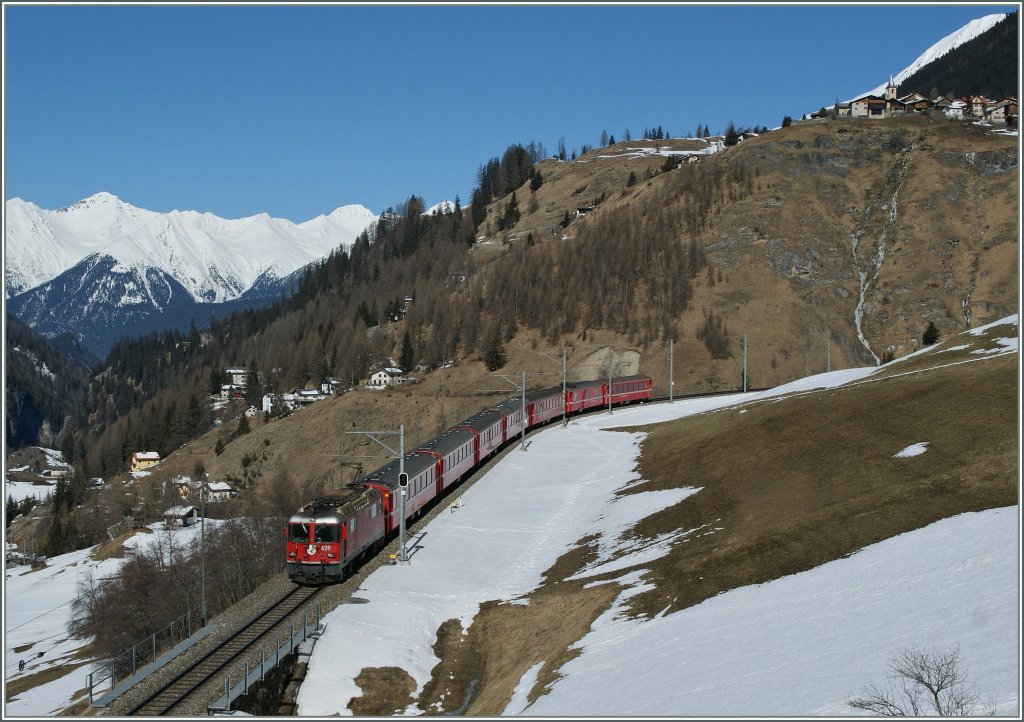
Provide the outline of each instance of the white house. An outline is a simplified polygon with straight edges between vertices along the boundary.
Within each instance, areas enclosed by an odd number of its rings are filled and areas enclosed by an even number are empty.
[[[206,486],[206,500],[213,502],[226,501],[237,494],[228,483],[224,482],[208,482]]]
[[[258,415],[261,412],[254,406],[250,406],[243,414],[248,418],[252,418]]]
[[[384,386],[391,386],[399,384],[403,379],[403,373],[400,369],[390,367],[379,370],[370,377],[370,385],[379,387]]]
[[[958,120],[963,120],[967,111],[967,104],[964,102],[959,100],[955,101],[945,108],[944,112],[947,118]]]
[[[341,380],[336,378],[324,378],[321,382],[321,393],[326,396],[332,395],[336,390],[342,386]]]
[[[247,381],[247,370],[243,368],[233,367],[225,369],[225,375],[231,379],[230,383],[236,386],[245,388]]]

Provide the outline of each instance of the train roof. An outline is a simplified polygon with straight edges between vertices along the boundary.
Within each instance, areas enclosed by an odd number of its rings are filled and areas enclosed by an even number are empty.
[[[599,385],[607,384],[607,378],[593,380],[570,382],[567,388],[590,388]],[[619,376],[611,378],[613,384],[626,382],[639,381],[648,381],[652,378],[647,375],[631,375],[629,376]]]
[[[473,435],[470,431],[463,429],[449,429],[439,436],[419,446],[418,448],[435,452],[443,456],[462,446],[473,439]]]
[[[315,497],[289,518],[289,523],[300,523],[324,521],[335,515],[350,516],[374,501],[379,499],[381,495],[379,490],[366,488],[361,486],[351,486],[341,490],[328,492],[323,495]]]
[[[480,412],[457,424],[458,427],[466,427],[478,431],[484,431],[492,426],[504,416],[495,410],[488,409]]]
[[[567,389],[575,389],[592,388],[596,386],[600,386],[607,382],[604,380],[589,380],[585,381],[568,382]]]
[[[384,466],[364,477],[360,483],[372,483],[382,485],[392,489],[398,489],[399,459],[394,459]],[[436,462],[435,457],[425,452],[418,452],[414,451],[405,455],[404,460],[404,471],[412,478],[426,470]]]
[[[561,386],[528,391],[527,391],[526,396],[527,402],[533,402],[553,396],[561,396],[562,392]]]

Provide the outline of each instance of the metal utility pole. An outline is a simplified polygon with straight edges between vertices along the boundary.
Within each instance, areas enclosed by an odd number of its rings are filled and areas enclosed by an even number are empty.
[[[748,388],[748,382],[747,363],[748,355],[747,334],[745,334],[741,337],[731,337],[733,336],[726,337],[732,340],[740,340],[742,337],[743,347],[743,374],[742,378],[743,382],[743,392],[746,393]]]
[[[563,426],[566,419],[566,406],[565,399],[567,387],[567,367],[566,363],[567,357],[567,353],[564,348],[560,353],[562,361],[562,386]],[[545,352],[538,352],[539,355],[554,359],[552,355]]]
[[[205,589],[205,504],[206,492],[208,484],[208,474],[204,474],[204,478],[200,492],[201,504],[201,592],[203,621],[204,627],[207,623],[207,609]]]
[[[368,431],[358,430],[344,432],[348,434],[363,434],[384,448],[392,454],[396,454],[399,461],[399,550],[398,558],[400,563],[408,563],[408,558],[405,539],[405,503],[407,478],[404,467],[404,425],[400,425],[399,432],[379,431]],[[375,437],[384,435],[399,436],[399,448],[398,452]]]
[[[674,385],[673,374],[674,366],[673,353],[674,339],[669,339],[667,346],[669,353],[669,400],[671,404],[674,399]],[[649,342],[664,348],[666,346],[665,342],[655,341]]]
[[[830,359],[831,339],[831,330],[829,327],[827,330],[826,363],[827,368],[826,369],[829,373],[831,369]]]
[[[608,362],[608,413],[613,414],[612,405],[612,398],[613,394],[612,385],[612,374],[613,352],[613,348],[609,345]]]

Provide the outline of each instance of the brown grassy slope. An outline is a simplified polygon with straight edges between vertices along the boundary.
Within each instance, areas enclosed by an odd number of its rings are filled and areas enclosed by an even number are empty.
[[[1016,504],[1019,500],[1019,458],[1017,416],[1018,356],[984,357],[946,350],[892,366],[893,377],[761,401],[641,429],[649,433],[641,448],[639,474],[648,481],[623,493],[692,486],[701,490],[673,507],[645,519],[633,531],[640,538],[701,528],[677,541],[668,555],[647,565],[646,579],[654,588],[628,600],[637,616],[678,611],[733,588],[764,582],[841,558],[863,547],[959,513]],[[572,648],[615,598],[618,584],[593,585],[600,577],[566,581],[592,559],[593,538],[583,538],[545,573],[545,583],[528,596],[529,605],[485,603],[464,635],[453,620],[439,629],[435,652],[441,660],[417,702],[422,709],[478,715],[500,714],[524,674],[537,663],[544,663],[530,697],[535,700],[557,678],[559,669],[579,652]],[[364,696],[353,701],[352,709],[363,714],[404,707],[410,698],[390,699],[386,690],[364,688]],[[905,459],[892,458],[901,449],[924,440],[930,444],[923,455]],[[1004,327],[975,345],[985,349]],[[623,576],[621,570],[607,575],[609,581]],[[964,341],[951,338],[946,349]]]
[[[734,325],[756,329],[760,349],[777,334],[793,349],[813,347],[808,329],[815,325],[821,334],[830,326],[837,347],[832,354],[851,366],[872,362],[855,335],[854,321],[861,271],[869,272],[863,330],[878,357],[890,349],[897,357],[918,348],[921,333],[931,320],[946,334],[968,327],[964,302],[974,327],[1010,314],[1017,308],[1019,277],[1019,173],[1016,138],[994,135],[974,126],[932,117],[906,117],[874,123],[854,119],[801,124],[756,138],[726,152],[717,161],[725,164],[748,163],[755,169],[753,192],[746,198],[724,205],[706,237],[710,262],[728,274],[743,274],[743,284],[726,284],[703,301],[734,318]],[[874,264],[882,247],[885,256],[876,277]],[[779,304],[768,312],[761,306],[768,298]]]
[[[673,508],[646,519],[635,531],[650,535],[712,523],[723,531],[677,546],[672,555],[651,567],[657,589],[632,600],[636,612],[650,614],[665,608],[680,609],[736,586],[761,582],[804,570],[849,554],[862,547],[952,515],[1018,503],[1017,357],[1013,355],[773,401],[764,401],[653,427],[643,445],[640,473],[652,481],[641,490],[696,485],[702,491]],[[892,455],[916,442],[929,442],[925,455],[897,460]]]
[[[526,213],[530,191],[525,185],[518,193],[523,218],[511,234],[491,236],[501,242],[475,248],[473,254],[502,255],[533,231],[536,242],[575,243],[586,235],[586,229],[622,206],[641,208],[686,207],[689,201],[677,195],[686,175],[699,169],[745,167],[751,176],[749,191],[725,187],[698,238],[713,268],[714,284],[700,278],[690,309],[678,319],[676,340],[692,391],[732,386],[739,373],[738,345],[731,360],[712,360],[695,337],[706,308],[722,316],[731,335],[749,334],[749,373],[754,385],[769,386],[823,370],[829,329],[832,368],[866,365],[889,352],[898,357],[915,350],[930,320],[945,334],[984,324],[1015,312],[1019,301],[1019,175],[1017,138],[992,134],[983,128],[938,117],[915,116],[874,121],[855,119],[803,122],[771,132],[701,160],[697,166],[663,172],[628,189],[625,181],[631,171],[642,179],[647,169],[659,170],[664,158],[605,158],[605,148],[572,162],[540,164],[547,181],[536,193],[539,211]],[[575,222],[552,238],[546,227],[585,197],[608,196],[591,214]],[[867,274],[863,327],[871,352],[859,341],[855,321],[862,272]],[[882,248],[885,256],[876,274],[875,263]],[[692,235],[681,227],[681,242]]]

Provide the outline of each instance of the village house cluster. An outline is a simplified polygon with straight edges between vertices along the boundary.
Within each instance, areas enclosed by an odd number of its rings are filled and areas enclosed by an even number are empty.
[[[293,411],[322,400],[343,390],[345,386],[340,379],[329,377],[322,379],[319,388],[305,388],[277,394],[269,393],[263,395],[261,407],[251,406],[243,413],[251,418],[261,413],[274,413],[275,408]],[[241,399],[245,397],[247,384],[248,370],[241,368],[233,367],[225,369],[226,378],[229,382],[221,385],[220,398],[224,400]],[[401,369],[390,366],[379,369],[372,374],[363,386],[369,389],[378,390],[406,383],[410,380]],[[137,469],[133,458],[133,470]]]
[[[848,102],[836,104],[834,112],[838,117],[869,118],[885,118],[915,113],[940,112],[950,119],[984,121],[1016,128],[1018,120],[1018,100],[1014,97],[993,100],[978,95],[956,99],[941,97],[932,100],[916,92],[901,97],[891,76],[882,96],[868,94]],[[821,117],[820,111],[810,117]]]

